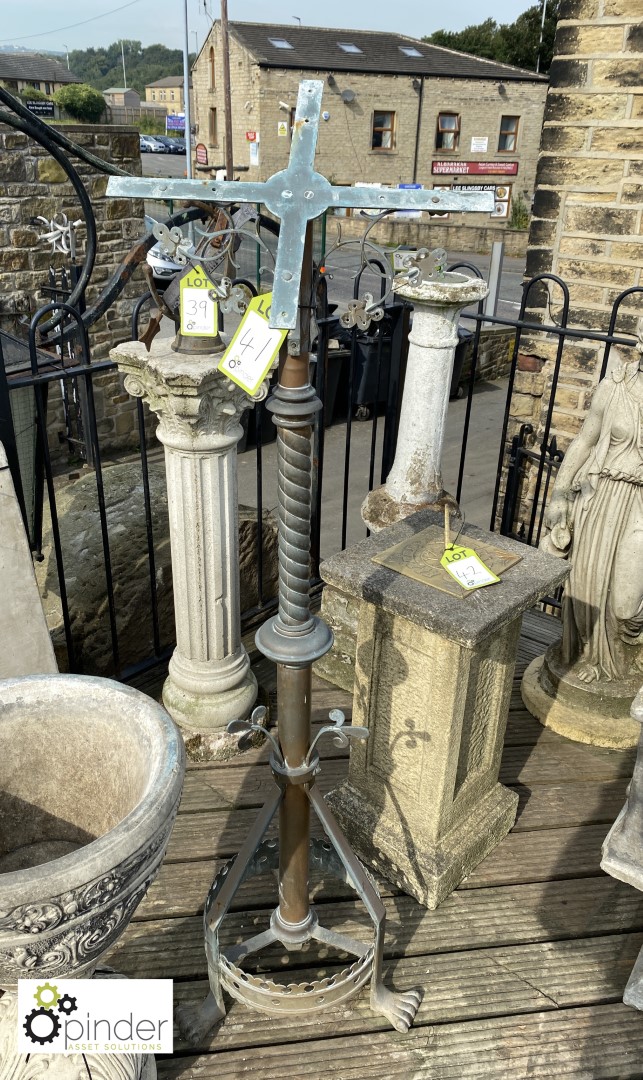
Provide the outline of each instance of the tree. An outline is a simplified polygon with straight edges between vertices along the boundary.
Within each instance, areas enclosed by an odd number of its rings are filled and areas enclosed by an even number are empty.
[[[99,121],[105,109],[105,101],[102,94],[89,85],[72,83],[65,86],[56,91],[54,98],[55,103],[62,108],[72,117],[82,122],[95,123]]]
[[[423,39],[430,43],[528,69],[535,70],[537,65],[544,0],[540,0],[537,4],[527,9],[512,24],[498,24],[491,18],[482,23],[469,26],[461,31],[438,30]],[[540,56],[539,70],[544,73],[548,72],[551,62],[560,0],[548,0]]]
[[[125,59],[126,78],[128,87],[137,90],[141,96],[145,97],[145,85],[168,75],[183,75],[183,52],[179,49],[170,49],[158,43],[142,48],[141,41],[125,39],[122,43],[118,41],[104,47],[74,50],[70,54],[70,69],[87,83],[102,91],[112,86],[123,86],[123,54]],[[195,58],[191,53],[189,60],[190,68]]]

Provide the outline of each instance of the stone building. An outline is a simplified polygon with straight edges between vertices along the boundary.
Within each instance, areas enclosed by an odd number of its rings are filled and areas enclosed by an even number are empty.
[[[607,332],[613,301],[625,290],[643,283],[643,0],[562,0],[547,98],[527,262],[527,276],[550,271],[565,279],[570,291],[570,325]],[[551,431],[563,451],[580,428],[599,377],[603,355],[602,344],[568,340],[564,348]],[[538,447],[550,396],[550,381],[557,342],[541,334],[524,340],[511,407],[510,437],[521,423],[532,423]],[[643,311],[643,294],[638,293],[622,304],[615,332],[634,334]],[[540,322],[560,315],[560,291],[551,286],[548,294],[542,289],[529,314]]]
[[[185,110],[184,105],[184,80],[183,75],[170,75],[145,86],[145,103],[153,105],[159,105],[165,108],[168,115],[183,114]],[[190,90],[192,93],[192,82],[190,82]]]
[[[512,198],[518,193],[529,204],[532,198],[547,81],[537,74],[438,47],[398,34],[290,25],[286,26],[233,22],[229,27],[234,163],[250,180],[262,180],[286,166],[298,86],[302,77],[325,80],[316,168],[336,184],[377,183],[392,185],[415,183],[432,186],[487,185],[497,194],[494,216],[501,224],[509,219]],[[216,21],[193,67],[197,135],[196,176],[224,166],[224,105],[220,23]]]
[[[103,96],[106,102],[109,107],[123,108],[128,107],[136,108],[140,107],[141,99],[137,91],[131,88],[119,87],[111,87],[103,91]]]
[[[17,93],[30,87],[49,95],[66,85],[72,83],[81,83],[82,79],[76,76],[62,63],[50,57],[45,57],[38,54],[25,52],[7,53],[0,52],[0,82],[12,92]]]

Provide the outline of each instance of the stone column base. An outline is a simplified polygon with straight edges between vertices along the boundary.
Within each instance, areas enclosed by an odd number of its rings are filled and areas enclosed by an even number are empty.
[[[439,491],[432,495],[428,494],[426,499],[413,502],[402,500],[396,500],[384,485],[370,491],[361,507],[361,515],[362,519],[371,532],[378,532],[387,527],[393,525],[415,513],[425,510],[434,510],[441,511],[442,507],[437,501],[443,492]]]
[[[629,711],[634,691],[622,699],[602,694],[598,688],[592,689],[592,684],[584,685],[571,677],[552,680],[546,655],[533,660],[525,672],[521,684],[521,695],[526,708],[546,727],[571,740],[607,748],[624,749],[638,745],[641,725],[630,718]]]
[[[256,700],[258,690],[255,675],[248,669],[241,682],[229,689],[214,690],[210,693],[198,693],[184,689],[176,684],[170,675],[164,683],[162,694],[163,704],[180,729],[186,742],[196,736],[200,737],[204,751],[207,742],[208,758],[228,757],[238,749],[238,735],[228,735],[225,729],[232,719],[246,719]]]
[[[351,844],[363,862],[411,895],[429,909],[435,909],[498,844],[511,829],[515,821],[519,795],[498,783],[473,806],[467,818],[437,841],[422,836],[414,821],[412,835],[398,814],[389,814],[369,804],[362,795],[346,781],[327,796],[327,800],[345,831],[349,832]]]

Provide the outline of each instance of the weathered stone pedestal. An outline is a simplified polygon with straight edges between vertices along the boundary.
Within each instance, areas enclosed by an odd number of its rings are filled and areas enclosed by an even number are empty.
[[[440,280],[428,280],[415,287],[406,283],[395,288],[397,295],[413,302],[414,308],[395,460],[385,484],[369,493],[362,507],[362,518],[371,531],[377,531],[419,510],[435,505],[444,494],[441,466],[442,451],[455,351],[458,341],[457,324],[460,311],[468,305],[477,303],[488,294],[488,286],[484,280],[457,273],[446,273]]]
[[[518,798],[498,781],[522,612],[563,580],[568,570],[560,561],[500,536],[496,537],[470,526],[464,531],[471,546],[480,538],[522,558],[504,573],[499,584],[456,598],[372,562],[373,556],[442,520],[436,512],[423,511],[332,558],[322,566],[322,576],[336,591],[359,602],[353,723],[370,729],[370,739],[352,747],[348,779],[328,799],[361,859],[429,907],[434,909],[513,827]]]
[[[601,867],[606,873],[643,891],[643,687],[632,704],[631,715],[633,722],[637,724],[640,734],[638,751],[633,777],[628,789],[626,803],[604,841]],[[624,1003],[643,1011],[643,948],[634,966],[623,996]]]
[[[239,571],[236,446],[243,432],[238,420],[252,399],[215,368],[220,355],[190,356],[172,351],[169,342],[153,343],[149,354],[139,341],[120,345],[110,353],[126,376],[125,387],[132,396],[144,398],[159,418],[157,436],[165,448],[177,645],[169,665],[169,673],[163,689],[163,703],[186,737],[198,735],[209,741],[211,756],[229,753],[238,741],[224,732],[229,721],[246,717],[255,701],[258,688],[240,635]]]

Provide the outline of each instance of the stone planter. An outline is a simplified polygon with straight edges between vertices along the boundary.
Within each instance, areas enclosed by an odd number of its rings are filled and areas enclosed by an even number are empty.
[[[103,679],[51,674],[8,680],[0,685],[0,983],[7,990],[21,977],[52,978],[89,973],[126,926],[160,866],[178,806],[184,768],[184,754],[179,733],[163,709],[138,691]]]
[[[20,978],[48,979],[91,975],[101,958],[123,932],[160,867],[178,807],[184,771],[182,739],[167,713],[151,699],[128,687],[102,679],[67,675],[48,675],[12,679],[0,683],[0,986],[4,991],[2,1014],[8,1017],[12,1011],[7,1002]],[[0,1023],[0,1076],[20,1076],[20,1058],[15,1053],[15,1026],[8,1032]],[[16,1060],[12,1067],[7,1061],[7,1054]]]

